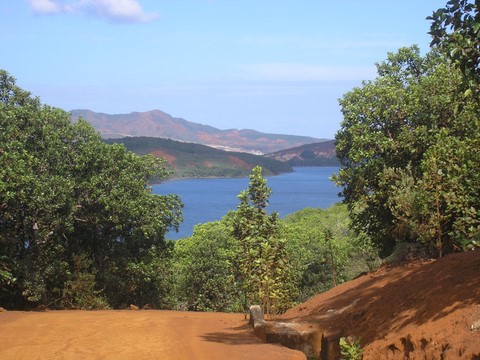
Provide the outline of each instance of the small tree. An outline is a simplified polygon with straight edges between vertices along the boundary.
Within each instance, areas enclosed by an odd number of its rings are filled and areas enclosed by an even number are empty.
[[[238,196],[240,202],[234,214],[233,229],[234,235],[238,242],[240,248],[238,258],[240,277],[243,283],[244,297],[244,308],[255,302],[259,302],[267,316],[285,309],[291,305],[295,293],[291,275],[291,266],[285,240],[280,238],[278,215],[275,211],[268,216],[266,208],[272,190],[266,186],[266,181],[262,176],[262,168],[258,165],[252,171],[248,190],[242,191]]]

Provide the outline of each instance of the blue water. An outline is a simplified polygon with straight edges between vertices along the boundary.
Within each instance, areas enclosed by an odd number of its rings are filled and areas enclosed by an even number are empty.
[[[172,180],[153,186],[153,194],[179,194],[184,205],[183,212],[184,220],[178,233],[172,232],[167,234],[167,239],[177,239],[192,235],[194,225],[221,219],[229,210],[235,210],[239,202],[237,195],[243,190],[248,189],[249,178],[215,178],[211,179],[186,179]],[[332,174],[338,171],[339,167],[296,167],[293,172],[275,176],[267,177],[267,186],[272,189],[268,211],[277,211],[281,217],[308,207],[315,207],[326,208],[342,200],[337,195],[340,190],[328,179]]]

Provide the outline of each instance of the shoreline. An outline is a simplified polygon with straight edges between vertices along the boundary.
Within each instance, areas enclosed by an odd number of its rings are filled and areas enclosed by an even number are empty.
[[[199,176],[173,177],[164,180],[164,181],[157,183],[149,183],[149,186],[160,185],[166,182],[182,180],[205,179],[238,179],[247,178],[250,176],[248,175],[244,176]],[[266,175],[265,178],[273,177],[285,174],[296,172],[295,168],[339,168],[340,166],[331,165],[319,166],[313,165],[313,166],[310,165],[306,166],[293,166],[291,171],[286,171],[275,174],[270,175]]]

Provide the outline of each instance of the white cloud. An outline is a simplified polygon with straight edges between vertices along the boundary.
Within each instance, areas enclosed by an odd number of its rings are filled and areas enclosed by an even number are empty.
[[[144,23],[152,21],[158,18],[158,14],[145,12],[137,0],[75,0],[71,1],[61,0],[29,0],[32,9],[35,13],[42,14],[55,14],[73,12],[82,13],[88,15],[107,19],[113,22]]]
[[[65,11],[64,5],[54,0],[29,0],[32,9],[35,13],[44,14],[53,14],[63,12]]]
[[[374,79],[377,69],[373,66],[329,66],[305,64],[287,63],[263,63],[259,64],[242,65],[241,70],[245,77],[251,79],[277,81],[338,81],[361,80]]]
[[[82,0],[77,4],[80,10],[96,16],[104,17],[114,21],[127,22],[149,22],[159,17],[156,13],[148,13],[144,11],[139,3],[135,0]]]

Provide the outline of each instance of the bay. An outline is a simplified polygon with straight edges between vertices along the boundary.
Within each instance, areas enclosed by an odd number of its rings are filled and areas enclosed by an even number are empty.
[[[248,189],[249,178],[209,178],[205,179],[179,179],[171,180],[152,186],[153,194],[176,194],[180,196],[184,205],[183,212],[184,220],[181,225],[178,233],[172,231],[167,234],[166,239],[176,239],[191,236],[193,232],[193,227],[197,224],[220,220],[229,210],[235,210],[239,202],[237,195],[243,190]],[[339,167],[296,167],[293,172],[267,177],[267,186],[272,189],[268,211],[277,211],[282,217],[308,207],[319,208],[327,208],[342,200],[338,195],[339,190],[329,178],[334,173],[338,172]]]

